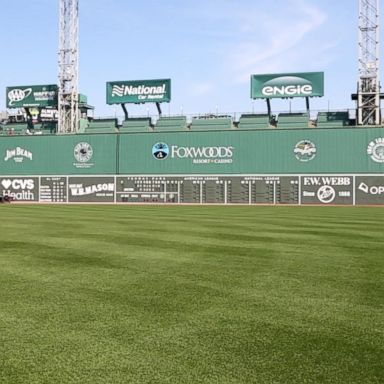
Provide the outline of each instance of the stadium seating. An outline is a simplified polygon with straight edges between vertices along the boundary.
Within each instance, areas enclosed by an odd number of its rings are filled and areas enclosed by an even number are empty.
[[[89,134],[100,133],[116,133],[117,131],[117,119],[93,119],[95,120],[91,120],[85,130],[85,133]]]
[[[33,125],[33,129],[28,130],[27,122],[22,122],[20,123],[9,123],[1,126],[0,135],[4,136],[19,135],[41,135],[54,134],[56,133],[57,123],[55,122],[44,122]]]
[[[161,132],[172,132],[192,130],[193,131],[208,131],[238,129],[241,130],[259,130],[275,128],[282,129],[327,128],[351,127],[355,124],[354,120],[349,118],[349,111],[322,112],[319,111],[315,119],[311,119],[307,113],[280,113],[277,120],[271,121],[267,113],[249,113],[241,114],[238,120],[233,120],[232,116],[226,115],[219,116],[210,114],[193,117],[190,123],[185,115],[164,116],[160,116],[153,125],[151,117],[133,117],[123,121],[119,124],[117,118],[105,118],[97,119],[81,118],[79,124],[79,129],[77,133],[84,133],[88,134],[101,133],[107,133],[152,132],[156,131]],[[28,129],[28,125],[26,121],[20,122],[2,122],[0,126],[0,136],[17,135],[44,135],[55,134],[57,131],[57,121],[42,121],[33,125],[33,129]]]
[[[186,130],[187,128],[186,116],[170,116],[168,117],[160,117],[157,121],[155,127],[155,132],[156,130],[163,131],[177,131]]]
[[[24,122],[20,122],[22,123],[9,123],[5,125],[3,125],[3,135],[23,135],[26,133],[27,129],[27,124]]]
[[[242,114],[240,117],[238,125],[238,129],[248,129],[246,130],[255,129],[265,129],[269,128],[270,125],[269,120],[269,115],[267,114]]]
[[[317,118],[317,127],[320,128],[335,128],[347,126],[349,125],[349,116],[348,111],[340,111],[336,112],[319,112]]]
[[[89,122],[88,118],[86,118],[82,117],[81,119],[80,117],[78,129],[78,133],[85,133],[89,126]]]
[[[40,124],[35,126],[34,131],[35,129],[35,134],[39,132],[41,132],[41,134],[47,135],[51,134],[55,134],[57,130],[57,123],[55,122],[44,122]]]
[[[277,128],[280,129],[289,129],[304,128],[308,128],[309,126],[309,117],[307,113],[281,113],[278,115],[278,119]]]
[[[122,124],[119,129],[120,132],[148,132],[152,130],[151,127],[151,118],[147,117],[149,118],[129,118],[128,120],[124,120]]]
[[[208,117],[206,118],[196,117],[192,119],[191,130],[228,130],[232,128],[232,118],[230,117],[225,116],[221,117]]]

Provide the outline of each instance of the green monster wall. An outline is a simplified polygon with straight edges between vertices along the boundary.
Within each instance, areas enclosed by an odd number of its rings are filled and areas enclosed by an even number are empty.
[[[384,205],[384,128],[356,128],[352,129],[326,129],[235,131],[111,134],[0,137],[0,197],[7,195],[18,201],[77,203],[83,202],[110,203],[163,203],[282,204],[293,204]]]
[[[31,136],[1,137],[0,142],[0,175],[86,175],[127,174],[139,175],[214,174],[236,175],[249,174],[299,174],[322,173],[384,173],[384,128],[354,128],[352,129],[323,129],[240,131],[156,133],[74,135],[52,136]]]

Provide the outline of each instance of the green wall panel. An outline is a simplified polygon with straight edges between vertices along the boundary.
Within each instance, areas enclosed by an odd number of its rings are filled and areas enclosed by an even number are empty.
[[[149,174],[208,174],[275,174],[378,173],[384,173],[384,128],[356,128],[352,129],[312,129],[290,130],[235,131],[155,133],[80,135],[0,137],[0,175],[66,175]]]
[[[384,128],[356,128],[354,129],[322,129],[245,131],[197,132],[130,134],[120,136],[119,153],[119,174],[248,174],[253,173],[266,174],[270,173],[281,174],[333,173],[384,173]]]
[[[41,136],[36,135],[32,136],[6,137],[0,138],[0,175],[49,175],[82,174],[114,174],[117,172],[116,163],[116,157],[117,139],[116,135],[83,135]]]

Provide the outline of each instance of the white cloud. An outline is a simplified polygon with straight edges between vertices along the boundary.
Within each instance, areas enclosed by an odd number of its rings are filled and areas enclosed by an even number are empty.
[[[249,13],[240,16],[241,20],[237,35],[239,42],[233,49],[231,54],[227,59],[229,71],[233,71],[235,81],[240,83],[248,82],[251,73],[269,73],[287,71],[298,68],[305,63],[305,67],[314,62],[314,55],[325,48],[313,43],[310,51],[308,47],[308,42],[305,41],[308,36],[324,25],[327,15],[319,8],[304,0],[286,1],[286,7],[284,13],[277,7],[274,13],[259,12],[253,15]]]

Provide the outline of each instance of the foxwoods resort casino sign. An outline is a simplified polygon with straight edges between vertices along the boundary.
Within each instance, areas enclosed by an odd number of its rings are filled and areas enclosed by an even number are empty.
[[[233,161],[233,156],[234,146],[204,146],[202,147],[169,145],[163,142],[158,142],[152,146],[152,154],[155,159],[159,160],[163,160],[167,158],[178,159],[191,159],[194,164],[231,164]]]

